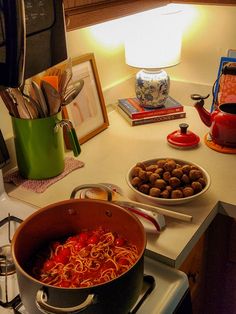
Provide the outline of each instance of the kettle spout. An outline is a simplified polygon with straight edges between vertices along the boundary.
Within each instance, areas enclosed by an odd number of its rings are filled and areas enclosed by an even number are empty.
[[[204,99],[206,99],[209,95],[207,97],[203,97],[199,95],[194,95],[196,94],[192,95],[191,97],[192,99],[197,100],[198,100],[194,105],[194,106],[197,110],[202,121],[206,126],[210,127],[212,122],[211,117],[211,113],[207,111],[204,107]],[[197,98],[196,96],[197,96],[199,97]]]

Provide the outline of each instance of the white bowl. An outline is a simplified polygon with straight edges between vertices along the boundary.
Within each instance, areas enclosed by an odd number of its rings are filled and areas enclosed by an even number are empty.
[[[177,163],[181,165],[188,165],[195,166],[200,170],[201,170],[204,180],[205,178],[206,183],[205,187],[199,192],[191,196],[180,198],[164,198],[151,196],[141,192],[131,184],[132,174],[133,169],[137,164],[137,163],[129,169],[126,179],[129,187],[134,193],[138,201],[145,203],[155,204],[172,205],[176,205],[185,203],[189,202],[198,198],[202,195],[209,189],[211,181],[210,177],[206,170],[197,164],[185,160],[173,158],[165,157],[163,158],[158,158],[144,161],[140,161],[146,166],[154,164],[159,160],[166,159],[173,160]]]

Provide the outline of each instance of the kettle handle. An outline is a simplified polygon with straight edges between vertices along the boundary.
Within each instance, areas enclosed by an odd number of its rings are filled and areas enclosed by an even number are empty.
[[[203,96],[199,94],[191,94],[191,99],[193,100],[202,101],[206,99],[211,95],[209,94],[205,96]]]

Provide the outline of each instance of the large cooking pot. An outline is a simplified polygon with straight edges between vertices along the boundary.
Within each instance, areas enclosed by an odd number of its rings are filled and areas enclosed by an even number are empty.
[[[18,228],[14,235],[12,242],[12,250],[13,258],[16,268],[17,276],[21,298],[26,309],[30,314],[51,313],[70,313],[103,314],[107,313],[118,314],[127,314],[136,302],[142,288],[143,276],[144,253],[146,242],[146,237],[144,229],[139,220],[130,212],[118,206],[106,201],[83,199],[71,199],[50,205],[40,209],[27,218]],[[99,226],[102,226],[123,235],[138,247],[139,257],[135,264],[125,273],[109,282],[90,287],[82,288],[61,288],[45,284],[33,278],[27,271],[26,265],[39,248],[53,240],[66,236],[72,233],[77,233],[84,228],[94,229]]]

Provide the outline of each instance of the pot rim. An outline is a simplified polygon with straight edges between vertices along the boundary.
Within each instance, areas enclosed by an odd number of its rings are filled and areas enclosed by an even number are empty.
[[[120,278],[126,274],[137,265],[138,262],[143,258],[146,247],[147,239],[145,230],[142,224],[138,218],[131,212],[124,208],[118,205],[102,200],[86,199],[68,199],[70,200],[65,200],[58,202],[50,204],[37,210],[25,219],[19,226],[14,234],[11,244],[11,248],[12,256],[14,263],[17,269],[25,276],[29,279],[40,285],[44,287],[52,288],[60,290],[81,290],[91,289],[109,284]],[[43,283],[33,277],[27,272],[22,268],[17,259],[15,253],[15,246],[18,235],[27,223],[28,223],[36,216],[43,212],[49,210],[55,206],[55,205],[68,204],[68,202],[71,203],[83,202],[94,203],[109,203],[110,206],[118,208],[122,211],[126,213],[134,219],[141,229],[143,229],[143,238],[144,242],[140,252],[138,258],[134,264],[130,268],[120,275],[113,279],[106,282],[86,287],[68,288],[70,287],[59,287]]]

